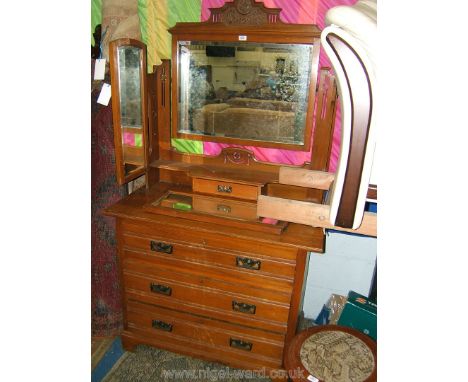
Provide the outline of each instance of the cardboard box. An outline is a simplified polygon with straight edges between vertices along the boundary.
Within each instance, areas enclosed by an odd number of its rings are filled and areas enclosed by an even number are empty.
[[[359,294],[351,290],[348,294],[347,301],[344,307],[337,324],[353,328],[358,330],[369,336],[375,340],[377,340],[377,305],[368,300],[365,296]]]
[[[340,316],[345,304],[347,299],[346,296],[342,296],[337,294],[332,294],[324,306],[314,322],[318,325],[333,324],[337,325],[337,321]]]

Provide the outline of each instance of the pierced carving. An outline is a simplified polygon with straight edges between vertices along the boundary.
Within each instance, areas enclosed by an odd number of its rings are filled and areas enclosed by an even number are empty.
[[[260,25],[264,24],[268,22],[268,18],[266,14],[262,13],[259,9],[255,9],[249,14],[241,14],[237,13],[235,9],[229,9],[224,15],[224,23],[228,25],[239,25],[237,24],[246,25]]]
[[[209,8],[211,15],[208,22],[215,23],[223,23],[227,25],[259,25],[271,23],[282,23],[279,16],[281,9],[279,8],[266,8],[263,2],[257,2],[254,0],[235,0],[232,2],[225,3],[223,7],[217,8]]]

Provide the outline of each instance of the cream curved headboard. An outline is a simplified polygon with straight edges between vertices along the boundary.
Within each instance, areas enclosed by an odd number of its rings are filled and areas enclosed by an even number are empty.
[[[341,150],[334,182],[330,192],[330,223],[340,227],[357,229],[362,223],[369,184],[377,184],[374,159],[376,142],[377,100],[376,93],[377,77],[376,73],[377,31],[377,2],[373,0],[362,0],[351,6],[340,6],[332,8],[328,11],[325,18],[327,26],[322,32],[321,43],[332,64],[337,81],[341,110],[342,133]]]

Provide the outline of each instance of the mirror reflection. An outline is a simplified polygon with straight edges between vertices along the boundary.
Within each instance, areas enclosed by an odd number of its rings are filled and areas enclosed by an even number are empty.
[[[137,128],[141,128],[141,102],[140,79],[140,70],[139,66],[141,50],[140,48],[129,46],[123,46],[118,49],[119,72],[120,100],[120,114],[122,126]]]
[[[269,43],[231,42],[227,43],[200,41],[178,41],[179,66],[178,70],[179,112],[178,131],[182,133],[218,137],[227,137],[295,144],[303,144],[311,70],[312,46],[303,44],[275,44]]]
[[[118,48],[118,64],[119,68],[118,72],[119,78],[120,102],[120,120],[122,132],[122,136],[123,160],[125,164],[125,172],[126,174],[144,164],[143,140],[142,127],[142,111],[140,62],[142,51],[140,48],[132,46],[122,46]]]

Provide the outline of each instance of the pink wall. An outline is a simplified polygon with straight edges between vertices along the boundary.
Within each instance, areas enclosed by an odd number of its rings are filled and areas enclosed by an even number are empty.
[[[353,4],[358,0],[263,0],[264,4],[268,7],[273,7],[282,8],[281,18],[283,22],[292,23],[308,23],[317,24],[322,30],[325,25],[324,20],[326,11],[330,8],[339,5],[348,5]],[[244,147],[254,152],[257,159],[270,162],[296,165],[300,165],[307,161],[310,161],[311,156],[309,152],[275,149],[261,148],[249,146]],[[340,148],[341,126],[340,111],[338,106],[336,117],[329,171],[335,172]],[[208,19],[210,13],[208,8],[222,7],[226,0],[202,0],[201,17],[203,21]],[[222,148],[234,145],[223,144],[208,142],[204,142],[204,153],[208,155],[218,155]],[[320,67],[330,67],[330,62],[321,49],[320,60]]]

